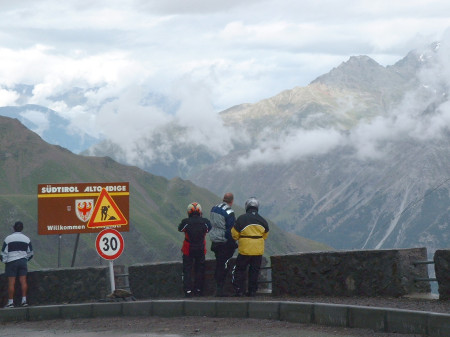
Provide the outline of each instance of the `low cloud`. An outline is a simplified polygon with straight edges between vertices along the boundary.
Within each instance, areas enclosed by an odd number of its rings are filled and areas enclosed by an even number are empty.
[[[42,136],[45,130],[46,131],[49,127],[50,123],[48,119],[48,114],[45,113],[40,111],[31,110],[27,110],[21,114],[22,117],[32,122],[35,126],[32,130],[38,134],[38,135]]]
[[[176,83],[172,89],[172,95],[170,99],[164,97],[160,100],[169,99],[164,103],[160,101],[159,104],[166,107],[166,110],[152,103],[148,105],[143,103],[148,92],[143,91],[141,87],[130,87],[118,97],[110,102],[103,104],[94,121],[96,127],[105,139],[119,145],[124,156],[123,160],[131,164],[140,165],[150,165],[155,162],[171,163],[171,162],[186,159],[177,157],[175,153],[182,147],[193,148],[201,146],[205,150],[219,156],[227,154],[232,147],[233,131],[225,126],[219,115],[213,111],[208,87],[202,84],[185,79],[181,82]]]
[[[421,57],[432,61],[421,70],[418,76],[420,85],[416,90],[406,93],[401,103],[386,116],[378,117],[369,122],[360,123],[350,134],[349,141],[357,150],[360,157],[376,157],[383,154],[382,145],[404,139],[412,139],[420,141],[437,140],[450,130],[450,104],[449,100],[450,94],[450,40],[448,34],[438,46],[435,53],[425,50]]]
[[[6,106],[15,104],[16,100],[19,98],[19,94],[17,92],[5,89],[0,88],[0,106]]]
[[[307,156],[324,154],[334,149],[343,142],[343,136],[339,131],[331,129],[318,129],[314,130],[296,130],[289,132],[281,137],[273,140],[270,135],[273,131],[268,130],[268,140],[256,144],[256,148],[249,151],[247,155],[238,159],[237,163],[239,167],[245,167],[251,165],[260,163],[269,164],[283,164]]]

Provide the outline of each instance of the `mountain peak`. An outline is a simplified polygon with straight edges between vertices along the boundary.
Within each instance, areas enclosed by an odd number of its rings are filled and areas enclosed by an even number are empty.
[[[403,90],[411,85],[420,66],[419,62],[414,62],[410,61],[403,65],[398,63],[393,66],[384,67],[368,56],[364,55],[350,57],[346,62],[341,63],[338,67],[334,68],[329,72],[319,77],[310,84],[318,83],[341,89],[354,90],[371,94],[396,97],[399,90]]]
[[[425,65],[429,64],[434,62],[434,58],[436,57],[436,53],[440,47],[440,43],[435,42],[423,48],[411,51],[403,58],[397,62],[392,66],[387,67],[389,68],[393,68],[399,73],[406,77],[410,76],[412,72],[417,72],[417,70]]]
[[[348,65],[357,65],[362,64],[360,65],[367,64],[375,66],[380,66],[377,62],[368,56],[366,55],[361,55],[357,56],[351,56],[348,61],[342,63],[341,66]]]
[[[368,56],[362,55],[358,56],[353,56],[348,59],[348,61],[341,63],[338,67],[334,68],[329,72],[319,77],[310,84],[319,83],[327,85],[350,89],[363,89],[369,91],[372,87],[373,81],[375,76],[379,77],[386,73],[386,69]]]

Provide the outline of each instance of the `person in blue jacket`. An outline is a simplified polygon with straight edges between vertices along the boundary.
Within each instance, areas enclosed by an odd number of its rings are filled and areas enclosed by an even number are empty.
[[[223,202],[212,207],[210,214],[210,218],[212,229],[209,234],[212,243],[211,246],[211,251],[215,252],[216,264],[215,272],[214,276],[216,281],[216,296],[218,297],[225,296],[223,291],[228,269],[228,263],[234,254],[237,247],[237,244],[231,235],[231,229],[234,225],[235,221],[235,214],[233,209],[231,208],[235,197],[229,192],[224,194]]]

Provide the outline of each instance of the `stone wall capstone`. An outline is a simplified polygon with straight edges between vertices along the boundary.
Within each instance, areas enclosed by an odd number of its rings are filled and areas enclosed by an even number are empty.
[[[442,300],[450,300],[450,250],[436,250],[434,255],[435,269],[436,278],[438,282],[438,286],[439,298]]]
[[[29,272],[27,276],[28,290],[27,301],[32,305],[71,303],[76,303],[104,299],[110,291],[108,267],[86,267],[84,268],[69,268],[47,269]],[[0,274],[0,306],[6,305],[8,296],[7,295],[8,281],[5,274]],[[19,304],[21,300],[21,290],[19,282],[17,277],[14,303]]]
[[[314,295],[337,296],[392,296],[397,297],[412,293],[430,292],[430,286],[428,282],[415,282],[414,278],[428,278],[428,271],[426,265],[413,265],[414,261],[427,259],[426,248],[414,248],[410,249],[376,250],[343,251],[302,253],[293,255],[271,256],[272,272],[272,294],[276,296],[282,295],[301,296]]]

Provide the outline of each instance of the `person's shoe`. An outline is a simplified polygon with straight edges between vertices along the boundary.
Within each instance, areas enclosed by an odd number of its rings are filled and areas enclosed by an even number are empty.
[[[194,293],[196,297],[197,296],[202,296],[203,295],[202,290],[198,289],[195,289]]]
[[[12,303],[10,303],[6,305],[5,304],[4,308],[14,308],[14,304]]]
[[[28,305],[28,303],[26,302],[22,302],[21,305],[23,307],[27,307]]]
[[[185,292],[185,297],[190,298],[188,297],[192,297],[192,291],[190,290],[186,291]]]

